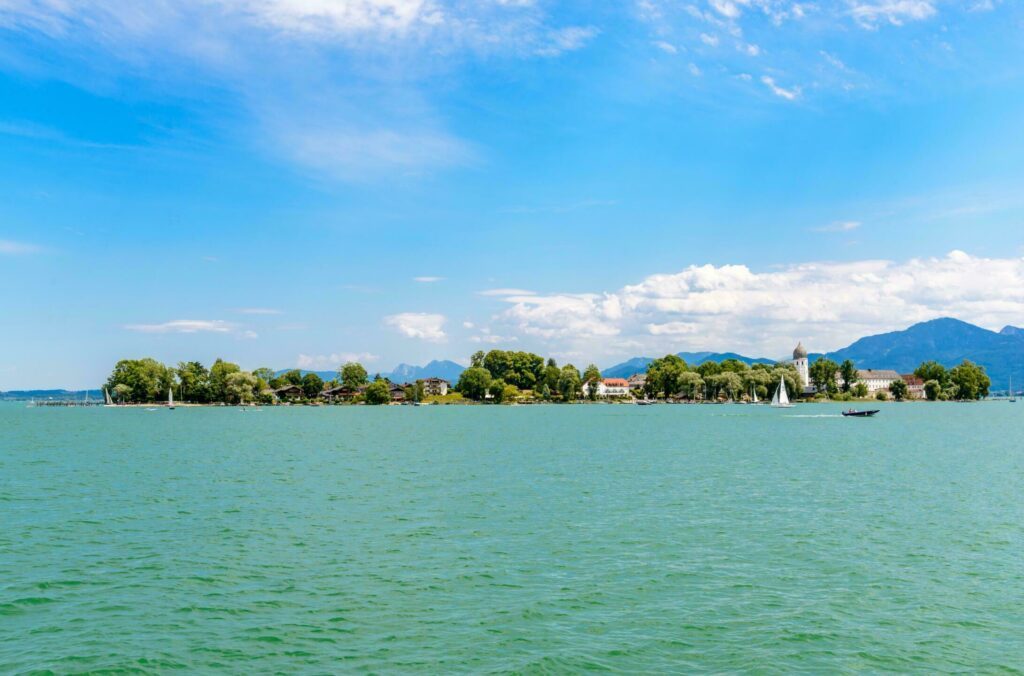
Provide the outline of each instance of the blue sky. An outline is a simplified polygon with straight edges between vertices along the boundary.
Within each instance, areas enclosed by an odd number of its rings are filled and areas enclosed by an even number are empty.
[[[810,4],[781,0],[587,2],[394,0],[189,0],[143,5],[117,1],[0,0],[0,388],[96,385],[120,356],[153,356],[164,361],[232,359],[246,366],[331,368],[356,356],[373,370],[444,357],[463,361],[478,348],[531,349],[582,365],[687,349],[719,349],[779,357],[800,339],[814,351],[838,348],[863,335],[949,314],[996,329],[1024,318],[1024,7],[994,0],[843,0]]]

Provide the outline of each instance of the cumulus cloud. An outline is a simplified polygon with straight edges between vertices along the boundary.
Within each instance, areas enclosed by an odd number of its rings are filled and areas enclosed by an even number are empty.
[[[332,353],[328,355],[314,355],[300,354],[297,359],[296,364],[296,368],[307,370],[319,370],[336,369],[348,362],[372,362],[378,360],[380,356],[367,352],[344,352],[340,353]]]
[[[216,333],[229,333],[238,329],[237,325],[221,320],[199,320],[181,319],[155,324],[132,324],[124,326],[128,330],[145,333],[201,333],[205,332]]]
[[[446,319],[444,315],[431,313],[420,313],[408,312],[388,316],[384,318],[385,324],[393,328],[406,337],[420,339],[431,342],[443,342],[447,336],[443,329]]]
[[[816,350],[836,349],[863,335],[904,328],[913,323],[948,315],[993,328],[1020,322],[1024,314],[1024,259],[990,259],[955,251],[942,258],[923,258],[906,261],[868,260],[840,263],[803,263],[759,273],[743,265],[691,266],[677,273],[656,274],[612,293],[556,294],[505,297],[509,307],[500,314],[497,321],[514,333],[545,342],[550,349],[619,356],[626,349],[655,352],[685,349],[735,349],[770,356],[783,355],[798,339]]]

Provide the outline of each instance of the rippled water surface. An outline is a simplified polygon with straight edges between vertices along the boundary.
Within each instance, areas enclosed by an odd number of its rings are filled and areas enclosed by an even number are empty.
[[[877,420],[842,419],[837,406],[806,406],[786,411],[742,406],[425,407],[159,410],[49,409],[0,404],[0,672],[101,670],[270,672],[405,671],[577,671],[603,668],[630,671],[1001,671],[1024,665],[1024,403],[887,405]]]

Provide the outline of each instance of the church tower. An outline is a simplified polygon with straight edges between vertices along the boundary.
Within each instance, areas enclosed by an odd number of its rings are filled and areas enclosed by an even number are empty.
[[[809,368],[808,353],[800,341],[793,353],[793,363],[799,375],[805,390],[810,387]]]

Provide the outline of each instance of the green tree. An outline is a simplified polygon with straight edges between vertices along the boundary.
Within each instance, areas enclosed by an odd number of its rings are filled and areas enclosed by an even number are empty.
[[[941,397],[942,391],[942,386],[940,381],[935,379],[925,381],[924,386],[923,385],[926,398],[930,401],[936,401]]]
[[[113,388],[113,392],[119,403],[125,403],[130,400],[132,388],[125,383],[120,383]]]
[[[235,371],[228,374],[225,379],[225,388],[226,396],[224,400],[239,403],[247,403],[253,401],[255,397],[255,390],[257,383],[257,379],[252,373],[241,371]]]
[[[487,393],[491,380],[491,375],[489,371],[482,367],[475,366],[467,369],[461,374],[455,389],[465,397],[478,401],[484,399]]]
[[[354,391],[367,383],[368,375],[366,369],[360,364],[356,362],[348,362],[340,368],[339,373],[340,380],[345,387]]]
[[[712,385],[715,387],[717,393],[724,394],[731,400],[735,400],[738,393],[742,391],[742,379],[740,375],[732,371],[725,371],[710,377]]]
[[[925,381],[934,380],[944,386],[948,383],[948,372],[942,365],[934,361],[926,361],[920,365],[913,373]]]
[[[863,398],[867,396],[869,392],[869,389],[866,383],[862,381],[857,381],[853,387],[852,392],[855,396],[859,398]]]
[[[228,402],[230,398],[227,385],[228,376],[241,370],[237,364],[230,363],[218,358],[214,363],[210,369],[209,385],[210,393],[210,400],[217,402]]]
[[[180,399],[202,403],[208,401],[209,395],[209,372],[202,363],[194,361],[188,362],[179,362],[176,371],[179,384]]]
[[[686,371],[681,374],[679,378],[680,393],[692,400],[697,398],[702,392],[705,384],[704,381],[698,373],[691,371]]]
[[[843,382],[842,387],[843,392],[849,392],[852,390],[859,378],[859,371],[852,360],[846,358],[839,367],[840,376]]]
[[[302,387],[303,379],[303,375],[301,371],[297,369],[293,369],[288,371],[281,376],[285,383]]]
[[[484,367],[484,360],[486,356],[485,352],[481,351],[476,351],[471,357],[471,367],[482,368]]]
[[[314,373],[310,372],[303,376],[301,385],[304,397],[310,400],[315,399],[319,397],[324,388],[324,383],[321,377]]]
[[[120,391],[127,392],[126,397],[128,402],[149,402],[166,399],[168,391],[175,383],[175,371],[151,358],[145,358],[137,360],[122,360],[117,363],[107,381],[105,387],[111,391],[116,390],[118,385],[127,386]]]
[[[368,385],[365,392],[365,403],[372,405],[381,405],[390,403],[391,399],[389,383],[383,379],[377,379]]]
[[[592,401],[596,401],[599,393],[599,384],[602,380],[602,376],[598,367],[594,364],[589,364],[585,370],[582,379],[587,387],[587,396]]]
[[[812,382],[820,393],[835,394],[838,390],[836,382],[836,374],[840,367],[836,362],[826,358],[820,358],[809,366],[809,375]]]
[[[562,400],[566,402],[574,401],[579,398],[581,392],[582,382],[580,374],[576,367],[571,364],[568,364],[562,367],[558,383],[558,391]]]
[[[956,397],[961,400],[978,400],[988,396],[991,381],[987,375],[984,368],[965,359],[963,362],[949,371],[949,379],[951,384],[956,386],[957,390]]]
[[[682,389],[682,374],[688,371],[688,367],[685,361],[677,355],[669,354],[661,358],[653,360],[648,366],[645,390],[650,394],[656,396],[662,395],[669,397],[680,393]]]
[[[492,379],[489,384],[488,389],[488,393],[493,401],[496,403],[502,403],[506,387],[506,383],[501,379]]]
[[[877,400],[882,401],[887,401],[889,398],[889,393],[884,390],[878,390],[875,396]]]
[[[901,379],[891,382],[889,389],[892,396],[895,401],[903,401],[906,399],[908,392],[908,387],[905,381]]]
[[[425,392],[423,380],[418,380],[404,388],[404,392],[406,400],[418,403],[424,399]]]

